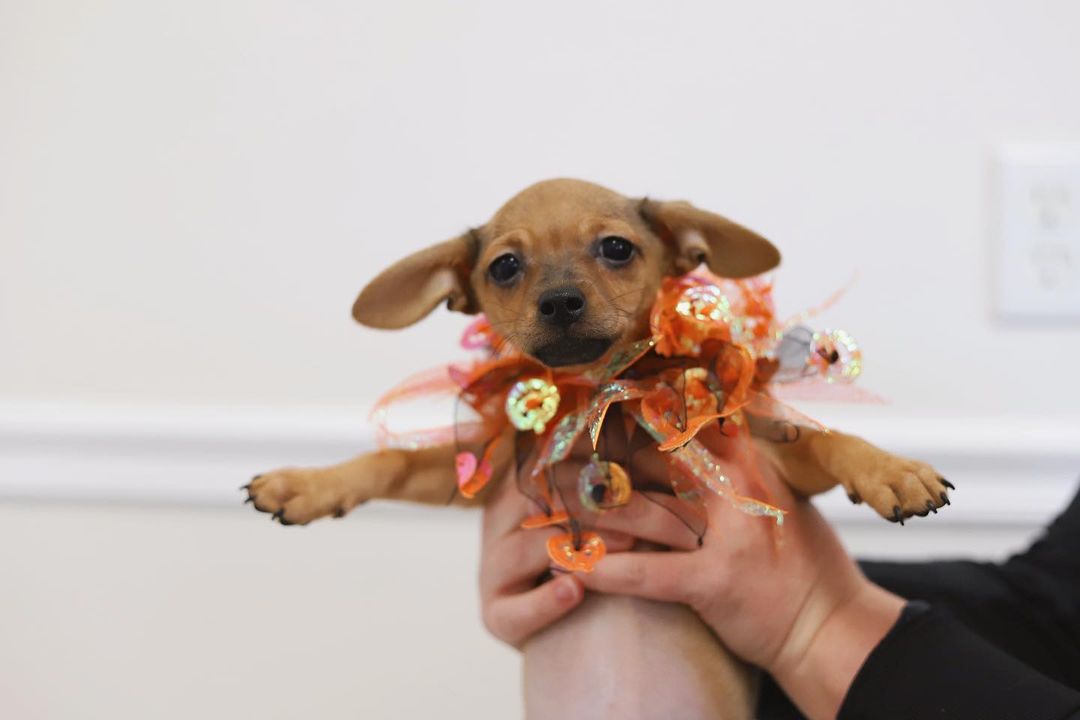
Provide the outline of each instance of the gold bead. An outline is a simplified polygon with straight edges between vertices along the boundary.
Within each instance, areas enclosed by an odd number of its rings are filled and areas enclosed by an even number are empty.
[[[508,418],[515,428],[522,431],[532,431],[538,434],[542,434],[551,420],[556,416],[560,401],[560,396],[557,386],[541,378],[530,378],[515,383],[508,394],[505,407]]]
[[[623,467],[614,462],[600,461],[594,456],[593,460],[580,471],[578,488],[580,501],[585,508],[595,512],[610,509],[624,505],[629,501],[632,490],[632,484],[629,476]]]

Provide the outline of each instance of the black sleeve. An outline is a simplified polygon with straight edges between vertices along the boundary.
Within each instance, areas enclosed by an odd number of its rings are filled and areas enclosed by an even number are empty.
[[[948,634],[960,641],[973,635],[988,647],[1074,690],[1080,690],[1080,493],[1031,548],[1000,564],[954,561],[916,563],[862,562],[863,569],[871,580],[905,598],[924,601],[952,616],[949,622],[939,612],[926,620],[944,628],[954,626]],[[758,714],[762,720],[797,720],[803,717],[768,677],[764,680]],[[903,670],[909,681],[929,671],[915,666]],[[977,663],[966,670],[973,678],[982,674],[982,667]],[[873,717],[903,717],[879,713]]]
[[[1069,506],[1030,548],[1000,564],[965,561],[946,561],[919,563],[865,562],[861,564],[868,577],[877,584],[909,600],[922,600],[947,611],[961,623],[988,642],[1026,665],[1072,688],[1080,690],[1080,494],[1076,495]]]
[[[837,720],[922,720],[928,718],[956,720],[1062,720],[1080,718],[1080,693],[1046,677],[994,647],[940,610],[918,601],[908,603],[897,623],[870,655],[857,675],[841,707]]]

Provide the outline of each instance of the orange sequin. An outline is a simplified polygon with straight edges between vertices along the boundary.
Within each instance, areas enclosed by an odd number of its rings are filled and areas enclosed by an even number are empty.
[[[559,483],[554,467],[572,458],[574,449],[588,437],[593,449],[605,450],[600,441],[610,409],[618,404],[627,440],[643,429],[667,462],[675,494],[671,505],[704,527],[703,497],[707,491],[727,498],[744,512],[783,520],[778,509],[738,493],[717,462],[735,447],[752,448],[746,413],[763,420],[824,430],[823,426],[782,402],[793,397],[859,399],[850,383],[862,370],[861,348],[844,331],[815,331],[800,324],[811,312],[780,323],[775,317],[771,282],[759,277],[739,280],[717,277],[700,270],[663,281],[650,315],[651,336],[612,351],[611,356],[585,373],[568,373],[546,367],[508,344],[481,315],[465,333],[463,347],[483,352],[482,358],[419,376],[380,399],[375,411],[380,443],[415,449],[453,442],[457,447],[456,468],[460,492],[467,498],[477,495],[492,479],[495,453],[516,458],[519,488],[550,513],[526,518],[521,528],[572,527],[575,532],[550,538],[546,546],[553,564],[562,570],[590,572],[607,552],[598,534],[585,531],[598,513],[626,502],[634,485],[627,470],[598,454],[577,476],[576,489]],[[442,395],[456,395],[455,422],[452,426],[407,432],[391,431],[388,420],[390,407]]]
[[[490,442],[486,448],[482,458],[478,461],[470,453],[460,453],[457,459],[458,478],[459,490],[464,498],[473,499],[487,484],[491,479],[493,471],[493,457],[497,447],[497,442]]]
[[[536,529],[565,524],[569,522],[569,517],[567,513],[562,511],[555,512],[550,515],[538,515],[527,518],[519,525],[523,529]]]
[[[603,558],[606,553],[606,548],[602,539],[598,534],[591,532],[583,532],[580,537],[580,547],[575,547],[573,534],[567,534],[550,537],[547,543],[547,548],[550,559],[557,567],[572,572],[579,571],[589,573],[593,571],[597,562]]]

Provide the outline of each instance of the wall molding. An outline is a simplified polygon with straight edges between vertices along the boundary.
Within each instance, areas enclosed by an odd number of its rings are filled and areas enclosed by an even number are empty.
[[[0,409],[0,499],[142,503],[233,508],[240,498],[238,487],[258,471],[284,465],[323,464],[341,460],[374,446],[366,408],[286,407],[266,408],[44,404],[8,404]],[[1038,525],[1050,518],[1073,495],[1080,472],[1080,418],[1029,418],[982,416],[925,417],[899,416],[886,409],[846,408],[828,411],[828,423],[851,430],[892,451],[930,461],[957,485],[956,501],[948,512],[954,522],[987,525]],[[821,507],[838,523],[876,522],[865,508],[852,507],[840,493],[831,493],[820,500]]]

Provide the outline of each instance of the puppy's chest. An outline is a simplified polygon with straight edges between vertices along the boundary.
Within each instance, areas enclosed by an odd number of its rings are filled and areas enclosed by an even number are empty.
[[[672,453],[659,451],[656,441],[627,414],[615,405],[610,410],[594,445],[588,432],[580,436],[564,459],[537,469],[537,462],[544,457],[544,440],[529,432],[515,432],[511,443],[514,448],[512,459],[507,468],[508,481],[514,482],[530,495],[535,487],[545,488],[556,499],[588,492],[590,473],[602,472],[610,482],[626,481],[632,490],[677,494],[678,474],[674,468]],[[717,428],[707,428],[695,438],[714,458],[731,455],[729,446],[733,441]]]

